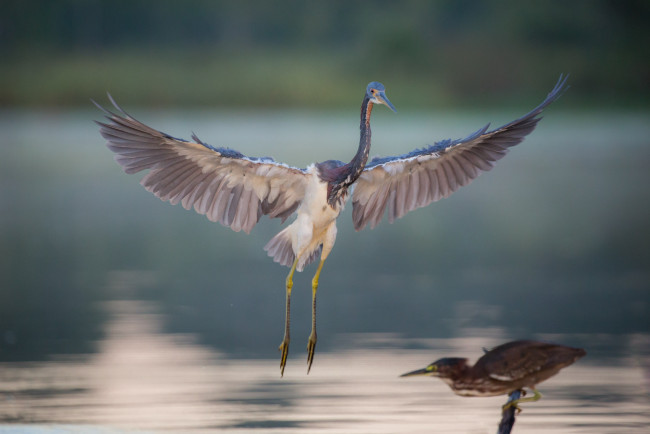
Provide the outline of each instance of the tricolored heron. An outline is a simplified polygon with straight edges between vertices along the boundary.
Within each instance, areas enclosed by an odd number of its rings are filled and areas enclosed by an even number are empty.
[[[536,385],[557,374],[561,369],[570,365],[586,354],[584,349],[528,340],[514,341],[498,346],[487,352],[471,367],[466,358],[442,358],[432,363],[425,368],[403,374],[402,377],[423,375],[437,377],[446,382],[455,394],[462,396],[475,396],[482,397],[502,395],[529,388],[533,393],[532,397],[516,399],[510,402],[503,407],[513,406],[519,410],[517,403],[540,400],[541,394],[536,390]]]
[[[336,221],[351,192],[354,228],[359,231],[368,225],[373,228],[380,222],[386,209],[390,223],[410,211],[446,197],[492,167],[513,146],[518,144],[535,128],[542,110],[559,97],[565,87],[566,77],[561,76],[556,85],[541,104],[524,116],[499,128],[488,131],[489,124],[461,140],[445,140],[400,156],[368,160],[371,143],[370,117],[374,104],[382,104],[395,111],[381,83],[371,82],[367,87],[361,107],[360,142],[356,153],[349,163],[333,160],[313,164],[304,169],[291,167],[268,158],[248,157],[233,149],[211,146],[192,134],[192,141],[176,138],[145,125],[126,113],[108,96],[118,113],[113,113],[96,104],[106,115],[109,123],[99,122],[101,135],[108,140],[107,147],[117,154],[116,161],[130,174],[150,169],[140,184],[161,199],[195,211],[236,231],[250,232],[262,215],[285,220],[295,213],[295,220],[270,240],[264,248],[275,261],[291,268],[286,280],[286,314],[284,338],[279,348],[281,352],[281,374],[283,374],[289,347],[290,303],[294,271],[300,271],[320,255],[320,261],[312,282],[312,328],[308,343],[308,373],[313,360],[317,337],[315,316],[317,287],[322,267],[334,244],[337,232]]]

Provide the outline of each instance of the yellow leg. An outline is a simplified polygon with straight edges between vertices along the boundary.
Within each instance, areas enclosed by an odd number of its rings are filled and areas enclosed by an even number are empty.
[[[293,275],[297,266],[299,257],[297,257],[294,262],[290,271],[286,279],[286,300],[285,323],[285,328],[284,337],[279,347],[279,351],[281,352],[281,362],[280,366],[281,370],[281,376],[283,376],[289,349],[290,335],[290,305],[291,293],[293,285]]]
[[[519,413],[523,410],[517,405],[523,402],[534,402],[539,400],[542,396],[540,392],[536,389],[532,387],[533,396],[524,398],[520,398],[509,402],[505,404],[502,408],[503,411],[507,410],[508,408],[513,407],[517,410],[517,413]],[[526,394],[525,393],[522,389],[522,394]]]
[[[312,366],[314,355],[317,340],[316,327],[316,297],[320,274],[325,260],[321,259],[317,270],[312,281],[312,328],[311,333],[309,337],[307,349],[308,349],[308,374]]]

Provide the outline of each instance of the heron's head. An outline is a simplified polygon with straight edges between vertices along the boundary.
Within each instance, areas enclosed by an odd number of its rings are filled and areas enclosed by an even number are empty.
[[[466,369],[467,365],[467,358],[442,358],[432,363],[425,368],[402,374],[401,377],[414,376],[430,376],[444,378],[449,378],[454,377]]]
[[[390,108],[394,113],[396,110],[392,103],[390,102],[385,93],[385,89],[384,85],[378,82],[370,82],[367,87],[367,95],[371,102],[375,104],[383,104]]]

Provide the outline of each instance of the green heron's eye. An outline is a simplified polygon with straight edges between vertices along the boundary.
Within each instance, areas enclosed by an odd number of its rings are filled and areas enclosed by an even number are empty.
[[[433,372],[437,371],[437,365],[431,365],[427,366],[426,370],[430,372],[433,371]]]

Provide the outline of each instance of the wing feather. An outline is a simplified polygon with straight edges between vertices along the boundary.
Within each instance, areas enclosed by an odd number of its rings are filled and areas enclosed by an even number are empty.
[[[549,343],[530,341],[514,341],[498,346],[477,361],[473,369],[477,371],[486,373],[492,378],[499,381],[515,382],[534,375],[538,372],[548,367],[548,363],[552,358],[559,347]]]
[[[387,203],[390,196],[391,189],[390,188],[390,184],[386,184],[382,186],[382,193],[376,203],[374,210],[382,210],[381,214],[377,213],[373,213],[379,215],[380,218]],[[379,219],[377,219],[375,224],[379,223]],[[371,217],[374,214],[370,214]]]
[[[426,174],[429,179],[429,194],[426,199],[427,203],[433,202],[438,200],[441,198],[439,182],[438,181],[438,177],[435,171],[420,170],[422,173]],[[380,217],[377,221],[379,224]]]
[[[449,187],[449,183],[444,165],[440,162],[441,169],[437,170],[434,172],[437,177],[438,184],[439,188],[439,195],[442,199],[448,196]]]
[[[200,198],[198,210],[195,206],[195,210],[201,214],[205,214],[208,219],[213,222],[218,222],[222,220],[223,210],[223,205],[219,206],[219,201],[222,203],[229,198],[229,192],[225,192],[222,194],[217,194],[221,189],[222,185],[226,183],[225,179],[212,176],[204,193]]]
[[[404,212],[405,207],[406,203],[406,199],[409,192],[409,185],[410,177],[405,177],[402,182],[398,183],[397,189],[394,196],[394,209],[393,211],[394,219],[401,218]]]
[[[183,200],[185,196],[191,192],[199,178],[206,177],[203,173],[195,167],[192,168],[181,180],[174,188],[170,189],[166,195],[161,197],[162,200],[168,200],[172,205],[176,205]]]
[[[177,165],[166,179],[162,180],[155,188],[155,194],[159,196],[163,200],[168,200],[168,196],[171,191],[190,177],[195,170],[195,166],[191,161],[184,160]]]
[[[560,76],[556,85],[539,106],[520,118],[494,130],[489,130],[489,124],[460,140],[444,140],[427,147],[399,156],[384,158],[376,158],[370,161],[357,181],[352,195],[353,209],[353,220],[356,230],[360,230],[369,225],[372,229],[379,223],[387,209],[389,223],[409,212],[449,196],[459,188],[468,184],[482,173],[491,170],[495,162],[503,158],[510,148],[522,142],[525,137],[532,132],[541,118],[541,112],[561,95],[566,88],[567,76]]]
[[[204,214],[212,221],[218,221],[236,231],[250,232],[262,215],[285,220],[296,210],[304,196],[308,180],[306,170],[292,167],[276,162],[269,158],[249,158],[232,149],[212,147],[192,135],[196,143],[173,137],[152,128],[136,120],[121,109],[109,95],[110,100],[118,113],[113,113],[96,104],[105,114],[108,121],[98,122],[102,136],[107,140],[107,147],[116,154],[115,158],[126,173],[131,174],[146,170],[150,170],[141,180],[141,184],[160,199],[175,204],[181,203],[185,209],[193,208],[200,214]]]
[[[426,172],[419,169],[414,176],[418,176],[418,183],[419,189],[418,194],[416,198],[417,203],[421,203],[426,201],[429,194],[430,187],[429,183],[429,179]]]

